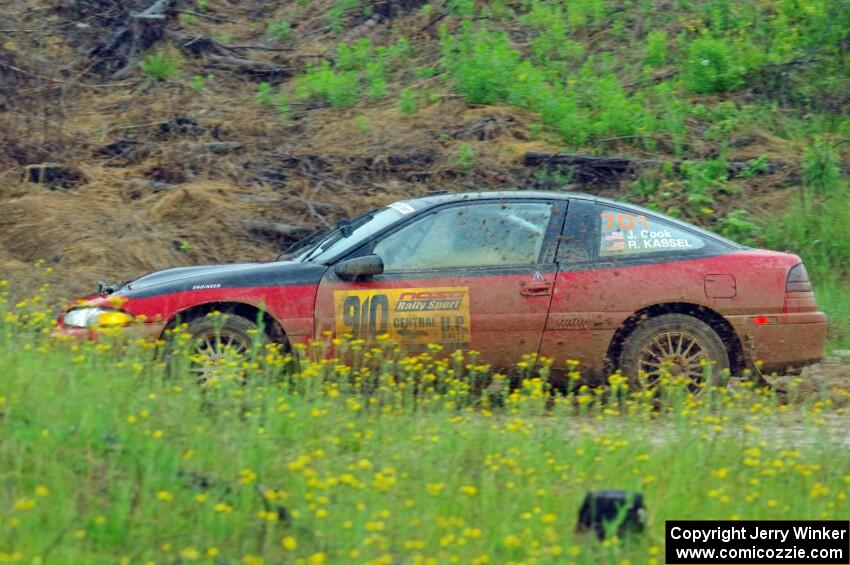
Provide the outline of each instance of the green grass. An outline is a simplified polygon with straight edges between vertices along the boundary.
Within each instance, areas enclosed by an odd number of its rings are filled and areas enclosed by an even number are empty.
[[[787,1],[769,7],[754,0],[697,2],[679,1],[661,11],[648,2],[632,2],[617,10],[602,0],[584,0],[565,4],[551,0],[528,0],[509,7],[499,1],[480,8],[469,2],[453,2],[439,30],[439,45],[421,41],[411,50],[407,40],[394,35],[392,44],[378,46],[365,39],[339,45],[332,60],[310,68],[297,81],[296,96],[343,108],[369,103],[379,104],[393,84],[401,94],[399,106],[406,115],[422,108],[406,98],[421,79],[414,70],[419,62],[426,62],[443,89],[452,90],[471,106],[506,105],[529,111],[539,118],[529,126],[529,135],[571,151],[599,154],[651,154],[663,159],[688,162],[666,180],[682,188],[643,195],[642,203],[751,241],[761,241],[746,222],[746,181],[767,173],[767,154],[749,160],[753,164],[733,179],[726,179],[726,162],[737,158],[735,152],[769,135],[790,143],[770,149],[802,147],[807,155],[825,149],[840,164],[843,157],[831,146],[850,132],[843,92],[850,88],[850,68],[843,49],[850,32],[850,0],[815,1],[804,5]],[[788,165],[802,173],[783,182],[790,185],[825,171],[799,164],[792,156]],[[816,199],[828,194],[815,189]]]
[[[137,65],[149,79],[159,81],[166,81],[178,75],[180,71],[182,62],[178,56],[165,50],[160,49],[147,54],[142,61]]]
[[[659,400],[627,391],[618,377],[599,389],[577,388],[551,402],[544,383],[547,371],[518,365],[524,384],[513,392],[479,386],[498,378],[472,358],[405,358],[387,341],[367,350],[357,341],[337,346],[354,363],[296,361],[273,350],[261,350],[255,359],[230,359],[206,385],[199,385],[177,369],[169,374],[142,345],[55,342],[44,337],[37,303],[10,309],[0,327],[0,365],[5,368],[0,390],[0,559],[47,563],[301,563],[564,563],[661,563],[665,519],[844,519],[849,511],[850,465],[840,457],[844,430],[831,428],[842,413],[836,402],[814,396],[784,405],[770,392],[741,384],[735,393],[715,386],[696,399],[675,383],[666,384]],[[650,514],[644,535],[601,542],[575,531],[576,514],[586,491],[618,487],[643,493]]]
[[[821,279],[815,278],[814,287],[819,306],[828,315],[830,327],[826,348],[827,352],[838,349],[850,349],[850,301],[848,297],[850,293],[850,283],[838,275],[832,275]]]
[[[765,227],[763,235],[764,242],[772,248],[793,251],[801,256],[815,284],[815,289],[821,308],[829,314],[831,326],[829,348],[845,348],[850,342],[850,308],[847,297],[850,287],[846,265],[850,264],[850,238],[845,227],[850,221],[850,202],[847,198],[849,187],[841,175],[841,162],[835,146],[817,138],[806,150],[802,164],[803,185],[792,194],[793,201],[789,205],[787,211],[779,220],[768,223]]]

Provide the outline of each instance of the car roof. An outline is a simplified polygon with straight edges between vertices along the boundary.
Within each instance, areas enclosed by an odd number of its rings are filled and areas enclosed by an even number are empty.
[[[507,199],[540,198],[566,200],[572,198],[579,198],[594,199],[594,196],[577,192],[532,190],[505,190],[501,191],[457,192],[449,192],[443,191],[433,192],[425,196],[403,200],[417,209],[427,208],[441,204],[484,199]]]
[[[560,200],[582,200],[628,208],[632,210],[660,218],[671,223],[724,243],[730,246],[741,249],[746,247],[707,230],[655,210],[648,209],[637,205],[581,192],[562,191],[526,190],[503,190],[501,191],[455,192],[435,192],[425,196],[409,199],[403,201],[418,211],[424,210],[444,204],[476,200],[504,199],[524,199],[533,198]]]

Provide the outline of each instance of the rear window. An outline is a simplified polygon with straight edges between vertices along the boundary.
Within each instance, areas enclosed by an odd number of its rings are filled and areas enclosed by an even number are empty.
[[[703,248],[706,244],[704,239],[693,233],[651,216],[614,209],[602,209],[599,218],[601,228],[599,232],[599,257],[639,256],[675,252],[686,252]]]

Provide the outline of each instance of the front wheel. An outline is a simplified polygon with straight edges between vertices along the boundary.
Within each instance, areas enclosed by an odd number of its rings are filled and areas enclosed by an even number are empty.
[[[687,378],[689,389],[694,392],[699,391],[706,375],[706,365],[710,366],[711,374],[718,374],[730,368],[729,355],[724,343],[716,331],[703,321],[685,314],[667,314],[648,319],[642,323],[626,338],[620,364],[621,372],[640,388],[654,388],[660,381],[662,374],[666,372],[675,377]]]
[[[230,359],[235,359],[249,352],[255,343],[262,344],[268,341],[267,336],[261,331],[256,323],[241,316],[224,314],[220,317],[203,316],[190,321],[186,330],[191,336],[191,359],[189,371],[199,382],[204,382],[221,371],[221,364]]]

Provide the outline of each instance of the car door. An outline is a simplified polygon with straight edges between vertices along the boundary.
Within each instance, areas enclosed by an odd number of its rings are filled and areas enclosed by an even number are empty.
[[[441,345],[444,350],[469,349],[479,352],[483,360],[499,368],[511,367],[525,354],[537,354],[546,320],[555,280],[554,254],[566,207],[565,201],[534,199],[481,200],[449,204],[421,213],[342,259],[373,254],[379,255],[384,261],[384,273],[354,280],[343,280],[330,268],[319,285],[315,318],[317,333],[329,332],[367,339],[387,333],[408,351],[424,350],[431,344]]]

